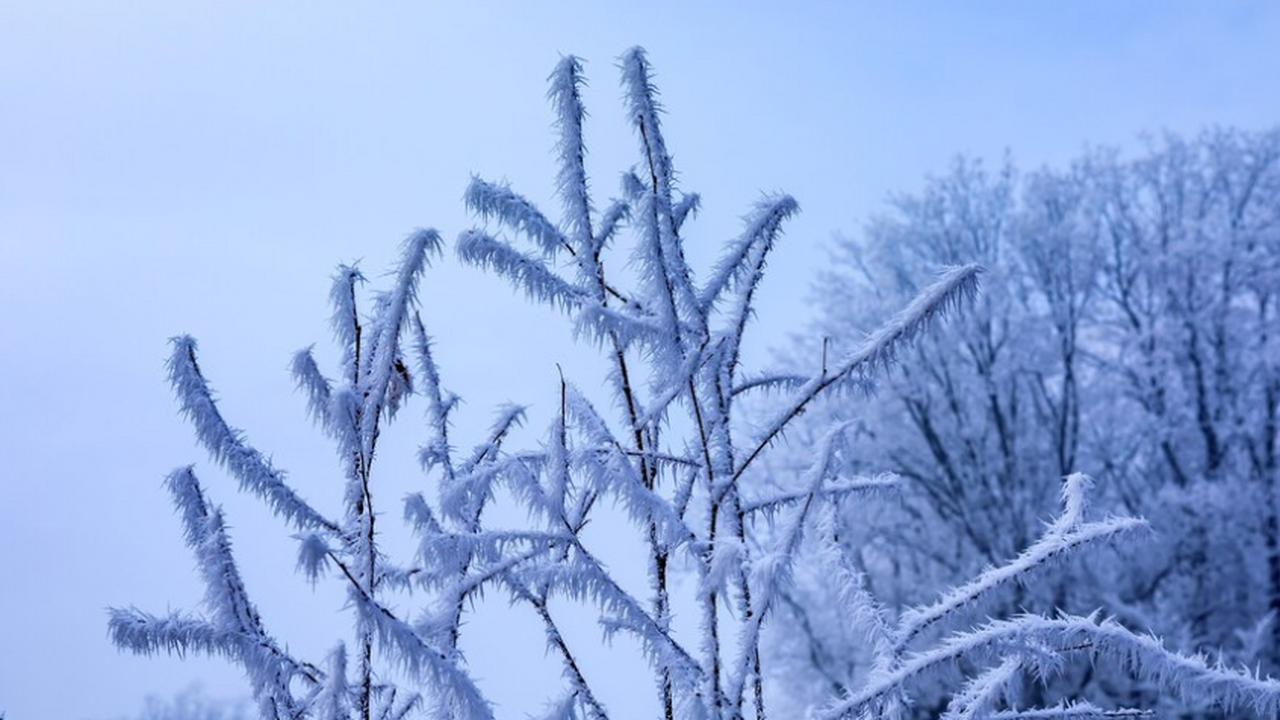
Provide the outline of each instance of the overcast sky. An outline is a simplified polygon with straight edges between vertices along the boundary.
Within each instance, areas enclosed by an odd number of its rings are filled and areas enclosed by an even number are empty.
[[[168,336],[189,331],[201,341],[203,366],[224,398],[224,412],[322,507],[336,507],[338,471],[285,371],[293,350],[328,338],[326,292],[333,264],[360,258],[374,277],[386,268],[402,236],[417,226],[435,226],[450,240],[470,224],[459,199],[471,173],[503,180],[551,208],[552,142],[544,79],[563,52],[587,59],[590,171],[600,197],[616,193],[618,174],[634,161],[635,141],[622,121],[614,58],[633,44],[648,48],[667,109],[667,136],[684,188],[702,193],[705,208],[688,233],[692,258],[705,264],[761,191],[786,190],[803,206],[769,268],[752,358],[804,326],[807,278],[822,267],[833,232],[853,233],[893,192],[910,191],[962,152],[998,162],[1007,148],[1022,168],[1066,162],[1089,144],[1132,147],[1141,131],[1192,132],[1211,124],[1267,129],[1280,118],[1280,4],[1218,2],[732,3],[491,3],[139,2],[6,0],[0,4],[0,620],[0,708],[10,720],[102,718],[134,713],[147,693],[171,694],[199,677],[212,694],[240,694],[239,672],[218,661],[135,658],[119,654],[107,641],[105,607],[135,604],[155,612],[195,606],[202,592],[160,482],[171,467],[192,462],[228,511],[247,583],[267,620],[290,645],[316,655],[330,648],[342,593],[322,587],[315,595],[292,571],[294,550],[287,531],[210,466],[179,419],[162,374]],[[560,318],[517,301],[503,284],[456,265],[451,252],[429,273],[422,299],[448,385],[466,398],[459,433],[472,438],[497,402],[531,402],[535,429],[554,391],[555,362],[592,391],[600,381],[589,351],[564,349],[571,337]],[[468,628],[471,665],[506,717],[519,717],[555,692],[558,670],[528,671],[543,658],[538,627],[504,618],[499,598]],[[412,409],[390,446],[386,514],[396,519],[398,495],[421,485],[410,456],[421,438]],[[618,711],[651,687],[620,663],[598,671]],[[500,663],[521,660],[516,648],[530,652],[517,683]]]

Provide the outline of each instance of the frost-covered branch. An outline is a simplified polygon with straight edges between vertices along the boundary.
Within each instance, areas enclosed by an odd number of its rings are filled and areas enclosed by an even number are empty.
[[[834,480],[825,483],[817,491],[825,500],[837,503],[850,496],[898,491],[901,485],[901,478],[893,474],[882,474],[877,476]],[[741,510],[746,516],[757,515],[769,519],[782,509],[808,499],[810,493],[806,491],[793,491],[762,499],[743,502]]]
[[[567,240],[555,225],[540,213],[533,204],[504,185],[490,183],[474,176],[463,196],[468,208],[485,219],[496,218],[514,230],[524,233],[540,247],[545,255],[552,256],[562,250],[571,250]],[[580,180],[585,184],[585,176]]]
[[[761,625],[768,616],[781,589],[788,585],[794,559],[807,521],[822,496],[825,484],[846,430],[843,424],[830,429],[821,442],[814,462],[802,481],[806,491],[789,520],[782,528],[771,552],[754,560],[750,580],[752,611],[742,624],[738,641],[737,657],[728,674],[727,696],[731,705],[738,706],[759,648]]]
[[[1169,651],[1156,638],[1136,634],[1111,620],[1067,615],[1052,618],[1030,615],[1008,620],[994,621],[975,630],[954,635],[930,650],[911,655],[893,671],[872,679],[865,688],[836,703],[818,716],[830,719],[853,717],[877,706],[877,702],[890,691],[950,665],[962,658],[996,657],[1009,652],[1025,651],[1039,656],[1027,661],[1040,672],[1049,674],[1062,654],[1085,650],[1112,659],[1192,703],[1208,701],[1226,710],[1247,708],[1263,718],[1280,712],[1280,681],[1260,678],[1245,670],[1235,670],[1209,664],[1204,658],[1183,655]]]
[[[460,259],[467,263],[492,271],[507,278],[515,285],[523,290],[529,298],[551,305],[566,311],[576,307],[586,299],[581,290],[560,277],[537,258],[521,253],[512,247],[476,230],[468,230],[459,236],[456,248]]]
[[[1025,576],[1038,567],[1070,553],[1080,547],[1090,543],[1109,540],[1119,535],[1147,527],[1145,521],[1132,518],[1110,518],[1105,520],[1082,524],[1060,534],[1049,532],[1008,564],[988,569],[968,583],[952,589],[932,605],[910,609],[904,612],[896,641],[897,648],[901,649],[927,627],[960,610],[971,608],[983,596],[1012,582],[1025,580]]]
[[[1081,701],[1070,703],[1065,702],[1053,707],[1047,708],[1000,711],[990,714],[990,720],[1105,720],[1113,718],[1148,718],[1157,716],[1156,711],[1137,709],[1102,709],[1088,702]]]
[[[815,378],[806,383],[766,427],[733,475],[734,482],[749,468],[752,463],[812,401],[830,387],[851,377],[868,375],[874,370],[888,365],[904,345],[928,326],[976,292],[980,266],[967,265],[949,269],[940,274],[937,280],[923,290],[904,308],[868,337],[844,359],[834,371]]]
[[[764,260],[775,243],[783,222],[799,211],[798,203],[788,194],[761,199],[747,219],[746,227],[741,236],[728,245],[722,258],[718,260],[706,285],[699,294],[698,301],[705,308],[709,308],[735,283],[742,283],[753,288],[762,275]],[[754,250],[757,257],[751,258]]]
[[[196,359],[197,343],[190,335],[170,339],[173,349],[167,364],[170,383],[179,401],[182,413],[193,423],[198,439],[212,457],[238,480],[242,489],[248,490],[264,500],[275,513],[287,519],[300,529],[321,529],[337,532],[337,524],[325,518],[297,495],[286,483],[284,472],[273,467],[268,459],[245,442],[241,432],[230,427],[222,417],[213,398],[213,394],[201,371]]]
[[[241,664],[252,681],[255,698],[263,712],[272,716],[294,717],[301,711],[290,687],[291,680],[298,676],[317,683],[319,673],[289,656],[266,631],[256,608],[249,600],[231,551],[231,546],[221,511],[209,505],[190,467],[175,470],[168,477],[167,484],[183,522],[185,541],[195,554],[206,588],[204,604],[211,617],[206,620],[175,613],[166,618],[158,618],[136,610],[113,610],[110,621],[111,636],[118,645],[139,653],[165,652],[181,654],[190,651],[221,655]]]

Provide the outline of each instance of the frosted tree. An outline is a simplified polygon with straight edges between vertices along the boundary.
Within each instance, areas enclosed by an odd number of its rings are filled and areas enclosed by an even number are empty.
[[[1099,288],[1105,302],[1099,323],[1111,351],[1103,356],[1116,395],[1126,400],[1111,411],[1141,430],[1108,448],[1113,454],[1133,461],[1113,463],[1128,505],[1140,506],[1144,498],[1158,497],[1162,511],[1178,528],[1168,554],[1169,573],[1152,572],[1131,594],[1187,621],[1187,643],[1206,647],[1236,641],[1242,654],[1253,654],[1273,671],[1280,668],[1280,627],[1273,621],[1280,612],[1280,506],[1279,381],[1276,333],[1280,294],[1280,132],[1252,133],[1216,130],[1190,141],[1168,136],[1132,162],[1108,162],[1098,181],[1107,240]],[[1236,590],[1224,597],[1224,583]]]
[[[561,623],[563,606],[594,613],[606,634],[632,636],[652,671],[655,695],[664,718],[766,718],[783,692],[763,682],[771,659],[761,641],[804,554],[828,561],[836,579],[829,600],[864,635],[877,665],[865,684],[834,695],[820,717],[897,717],[923,679],[955,670],[969,678],[956,687],[951,705],[956,717],[1079,717],[1108,712],[1083,704],[1024,709],[1008,691],[1012,677],[1048,677],[1071,658],[1108,656],[1191,700],[1276,713],[1280,684],[1166,651],[1156,640],[1099,617],[1023,615],[967,625],[987,595],[1060,556],[1126,534],[1142,523],[1126,518],[1085,519],[1083,476],[1068,478],[1061,516],[1021,555],[891,622],[863,583],[831,521],[834,513],[894,490],[896,478],[849,473],[854,459],[843,423],[827,430],[808,454],[805,468],[785,492],[761,478],[764,461],[804,411],[838,391],[863,388],[918,336],[977,292],[977,265],[948,266],[873,331],[808,374],[745,371],[740,351],[767,262],[797,204],[789,195],[764,196],[712,267],[696,273],[683,254],[686,227],[698,208],[698,196],[678,189],[649,62],[638,47],[620,58],[626,112],[641,152],[615,200],[594,201],[586,169],[582,64],[568,56],[551,73],[549,98],[555,112],[561,221],[555,222],[511,187],[474,177],[465,194],[466,204],[487,226],[461,233],[455,248],[461,261],[503,276],[534,301],[564,314],[610,363],[609,394],[601,403],[561,377],[558,407],[538,448],[508,447],[523,410],[509,407],[471,452],[457,449],[451,421],[458,404],[436,363],[415,290],[443,243],[433,230],[416,231],[406,242],[390,285],[362,314],[359,269],[339,267],[331,298],[340,366],[325,376],[308,349],[294,357],[293,373],[316,423],[333,440],[343,480],[341,517],[321,514],[289,486],[285,475],[221,416],[191,337],[176,337],[167,369],[181,408],[214,461],[278,514],[299,540],[299,566],[308,579],[340,581],[346,589],[352,624],[320,663],[297,657],[267,629],[238,573],[224,517],[190,467],[175,469],[167,482],[207,589],[203,612],[154,615],[135,609],[113,609],[109,627],[118,646],[137,652],[200,652],[222,656],[243,666],[263,718],[490,718],[495,714],[459,649],[467,614],[480,593],[498,591],[534,613],[545,629],[548,656],[563,667],[564,688],[551,699],[544,718],[613,717]],[[416,556],[397,562],[380,551],[376,506],[378,440],[411,401],[422,405],[427,428],[420,453],[425,490],[406,499],[403,512],[420,540]],[[647,554],[647,588],[629,592],[602,561],[583,530],[608,504],[622,508]],[[512,498],[528,512],[520,528],[497,526],[486,511],[500,498]],[[687,607],[675,608],[674,572],[689,573],[696,587]],[[770,413],[747,416],[747,399],[770,390],[776,397]],[[697,617],[693,629],[679,630],[675,615]],[[412,617],[396,610],[407,604],[421,609]]]
[[[859,469],[898,472],[906,481],[900,504],[884,508],[873,523],[856,514],[841,515],[841,530],[867,577],[893,613],[923,602],[986,565],[1002,563],[1036,538],[1041,519],[1052,514],[1053,478],[1086,469],[1097,478],[1096,502],[1149,518],[1156,532],[1131,563],[1107,553],[995,594],[990,612],[1040,606],[1086,613],[1101,605],[1125,621],[1156,630],[1181,652],[1202,652],[1274,673],[1273,530],[1267,527],[1278,477],[1265,448],[1275,448],[1275,407],[1266,390],[1275,378],[1274,324],[1280,179],[1276,134],[1215,130],[1190,140],[1168,137],[1127,161],[1111,150],[1089,152],[1066,167],[1019,174],[1008,165],[993,173],[963,159],[915,193],[900,195],[857,236],[841,238],[833,268],[820,282],[823,320],[813,334],[836,345],[915,290],[923,272],[961,257],[977,258],[987,269],[984,296],[962,316],[921,340],[867,403],[835,403],[810,416],[812,435],[830,422],[853,417]],[[866,672],[873,659],[855,651],[859,638],[835,632],[820,573],[806,566],[788,600],[778,649],[796,669],[787,676],[811,698]],[[1166,691],[1143,681],[1082,666],[1026,694],[1078,695],[1174,710]],[[927,693],[916,714],[924,715],[943,698]]]
[[[921,602],[985,566],[1002,564],[1039,536],[1041,520],[1053,513],[1057,479],[1076,471],[1076,434],[1071,429],[1069,405],[1042,401],[1058,395],[1063,357],[1071,357],[1069,344],[1056,342],[1050,318],[1031,310],[1042,302],[1022,260],[1025,245],[1050,244],[1070,257],[1063,233],[1024,233],[1018,214],[1017,177],[1009,165],[991,173],[976,162],[962,160],[916,195],[896,195],[892,209],[869,223],[864,237],[839,239],[832,268],[819,280],[821,321],[815,333],[839,350],[886,309],[914,294],[930,269],[966,258],[980,261],[986,270],[983,295],[961,316],[917,343],[906,359],[881,381],[871,402],[834,402],[810,416],[813,434],[835,419],[852,418],[859,470],[893,472],[905,480],[900,502],[881,509],[878,522],[867,523],[865,514],[841,513],[836,519],[850,551],[893,611]],[[851,651],[862,639],[825,630],[833,624],[818,569],[805,568],[787,606],[785,627],[813,627],[815,631],[783,634],[784,644],[808,677],[831,675],[823,685],[846,686],[872,659]],[[1042,577],[1033,585],[1015,584],[992,599],[992,612],[1030,606],[1069,607],[1059,573]],[[1071,218],[1073,205],[1062,202],[1060,214]],[[803,451],[790,464],[803,464]]]

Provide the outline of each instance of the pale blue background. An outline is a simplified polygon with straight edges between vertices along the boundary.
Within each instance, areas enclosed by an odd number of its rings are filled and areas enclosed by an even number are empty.
[[[12,720],[119,716],[137,710],[147,692],[171,693],[198,677],[214,695],[241,692],[239,673],[218,661],[143,659],[118,654],[105,638],[105,606],[134,604],[155,611],[195,605],[201,591],[160,483],[170,467],[194,461],[231,517],[247,582],[268,620],[291,645],[315,656],[328,648],[341,593],[322,588],[315,596],[292,573],[294,549],[279,525],[208,466],[175,413],[161,369],[168,335],[195,333],[229,418],[292,473],[303,493],[330,509],[339,494],[330,451],[310,428],[284,369],[291,351],[327,336],[325,296],[333,263],[362,257],[376,276],[408,229],[433,224],[450,239],[469,224],[459,199],[470,172],[507,180],[551,209],[551,137],[544,79],[563,51],[587,58],[593,186],[610,194],[635,145],[619,114],[614,57],[635,43],[648,47],[668,107],[668,139],[686,188],[702,192],[706,210],[689,232],[695,261],[705,263],[760,191],[788,190],[804,207],[771,265],[752,358],[803,323],[807,278],[823,267],[823,246],[835,230],[853,231],[895,191],[909,191],[960,151],[998,162],[1007,147],[1023,167],[1066,162],[1089,143],[1133,146],[1140,130],[1192,132],[1212,122],[1262,130],[1280,119],[1280,4],[1206,2],[668,3],[355,4],[304,2],[5,2],[0,5],[0,708]],[[588,352],[564,350],[569,334],[550,313],[518,303],[501,283],[455,266],[451,256],[429,276],[423,299],[449,385],[469,399],[458,424],[461,437],[473,437],[496,402],[530,401],[539,433],[558,361],[589,390],[600,378]],[[559,672],[543,659],[540,631],[493,599],[469,625],[468,657],[505,717],[521,717],[555,692]],[[418,409],[411,408],[393,443],[385,446],[389,541],[398,539],[398,496],[419,483],[412,461]],[[642,716],[651,685],[638,666],[599,655],[593,669],[618,717]],[[590,626],[576,629],[582,645],[596,642]]]

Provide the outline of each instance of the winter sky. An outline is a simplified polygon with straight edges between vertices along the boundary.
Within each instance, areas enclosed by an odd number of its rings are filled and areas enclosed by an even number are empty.
[[[702,193],[704,211],[690,227],[690,256],[705,264],[761,191],[786,190],[802,204],[766,279],[753,358],[762,360],[805,321],[807,278],[824,267],[824,245],[836,231],[853,232],[895,191],[911,191],[961,152],[998,162],[1007,149],[1022,167],[1064,163],[1090,144],[1134,147],[1141,131],[1191,133],[1213,123],[1260,130],[1280,121],[1280,5],[1262,2],[700,3],[525,3],[81,2],[8,0],[0,5],[0,485],[0,706],[10,720],[117,717],[137,711],[147,693],[171,694],[199,678],[215,696],[242,693],[238,671],[217,660],[142,659],[120,654],[107,641],[105,608],[132,604],[155,612],[194,606],[202,593],[160,480],[174,466],[194,462],[228,512],[247,583],[269,624],[297,649],[327,651],[342,595],[297,578],[288,532],[209,464],[176,414],[162,371],[168,336],[192,332],[228,417],[324,508],[338,504],[337,468],[285,370],[292,351],[328,337],[326,295],[333,264],[359,259],[374,278],[389,265],[401,237],[417,226],[436,226],[450,240],[471,224],[459,199],[471,173],[502,180],[550,207],[553,172],[545,78],[563,52],[587,59],[590,169],[596,190],[612,193],[636,146],[621,117],[614,58],[633,44],[647,47],[669,113],[665,120],[682,187]],[[448,386],[467,399],[458,423],[461,437],[472,438],[506,399],[530,403],[536,428],[555,388],[555,362],[587,388],[599,385],[590,351],[564,349],[572,339],[562,320],[518,301],[502,283],[455,264],[450,253],[428,275],[422,300]],[[525,671],[518,683],[502,665],[527,644],[534,666],[542,658],[539,628],[504,618],[497,599],[476,618],[468,657],[507,718],[537,706],[559,673]],[[399,494],[417,488],[413,406],[384,454],[400,453],[384,508],[395,527]],[[637,681],[634,668],[619,665],[607,685],[621,709]]]

